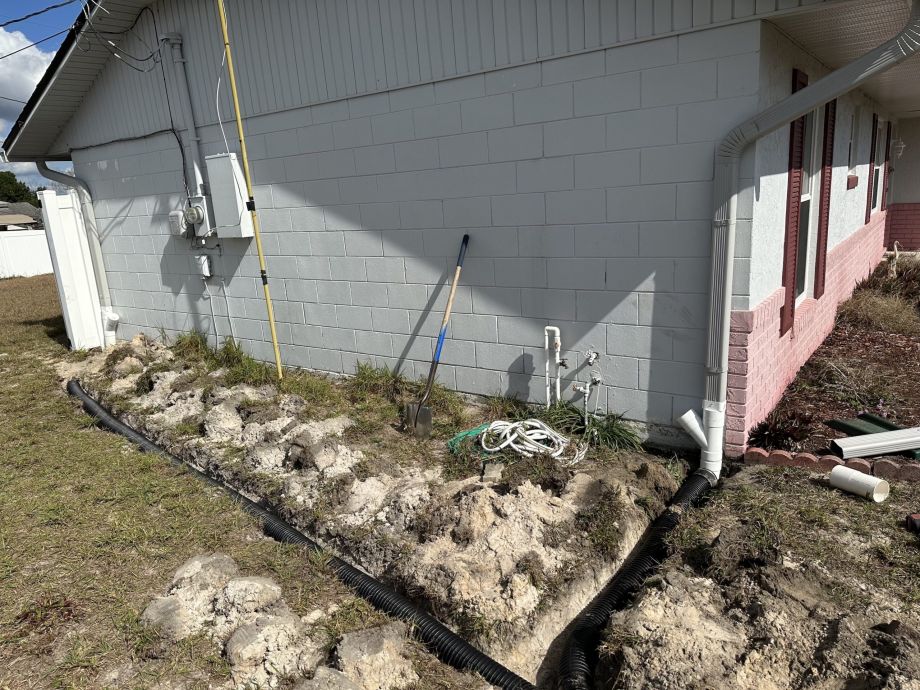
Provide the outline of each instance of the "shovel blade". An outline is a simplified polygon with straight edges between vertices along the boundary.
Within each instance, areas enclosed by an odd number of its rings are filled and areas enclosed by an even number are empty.
[[[431,434],[433,426],[433,421],[431,408],[423,405],[420,408],[418,404],[409,404],[406,408],[406,425],[407,429],[411,430],[417,438],[428,438]]]

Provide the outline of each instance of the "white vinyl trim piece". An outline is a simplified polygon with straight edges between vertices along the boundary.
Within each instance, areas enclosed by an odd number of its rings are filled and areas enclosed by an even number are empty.
[[[832,448],[840,453],[841,457],[844,459],[893,454],[901,452],[920,448],[920,428],[903,429],[832,440]]]
[[[40,191],[45,229],[67,333],[72,349],[87,349],[104,346],[103,324],[100,319],[100,302],[87,239],[76,193],[58,194],[51,190]]]

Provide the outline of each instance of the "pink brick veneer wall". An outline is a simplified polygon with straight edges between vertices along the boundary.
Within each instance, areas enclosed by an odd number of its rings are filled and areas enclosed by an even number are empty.
[[[892,248],[895,240],[899,242],[901,248],[907,250],[915,250],[920,249],[920,203],[903,203],[899,204],[891,204],[887,210],[887,217],[885,243],[887,247]]]
[[[729,358],[728,405],[726,425],[726,453],[730,456],[740,455],[746,447],[747,432],[766,417],[779,400],[799,369],[833,329],[838,304],[849,297],[856,283],[866,277],[882,259],[885,249],[886,214],[880,211],[872,217],[871,221],[828,252],[825,294],[818,300],[807,298],[796,309],[794,326],[784,335],[780,337],[780,311],[785,290],[781,287],[751,311],[733,311]]]

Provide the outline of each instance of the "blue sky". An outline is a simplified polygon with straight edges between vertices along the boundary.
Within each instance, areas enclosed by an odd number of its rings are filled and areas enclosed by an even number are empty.
[[[52,10],[44,14],[7,27],[10,31],[19,30],[33,42],[70,26],[80,10],[82,0],[78,0],[66,6]],[[17,0],[17,2],[2,3],[0,10],[0,23],[37,11],[53,4],[57,4],[63,0]],[[59,45],[65,36],[61,36],[40,45],[43,51],[54,51]]]
[[[0,100],[0,139],[5,138],[23,107],[22,103],[6,99],[28,100],[34,88],[66,34],[62,35],[5,59],[0,59],[0,95],[6,98]],[[83,0],[78,1],[24,21],[0,29],[0,55],[4,55],[69,27],[80,11]],[[57,3],[62,0],[18,0],[14,2],[0,2],[0,24]],[[0,169],[11,169],[28,184],[34,186],[42,183],[43,179],[35,173],[32,164],[0,165]]]

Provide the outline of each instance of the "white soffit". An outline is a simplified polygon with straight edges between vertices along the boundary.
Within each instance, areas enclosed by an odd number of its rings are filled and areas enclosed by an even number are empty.
[[[906,0],[861,0],[810,12],[777,18],[771,21],[801,46],[832,68],[841,67],[896,35],[903,27],[909,17],[910,3]],[[861,88],[895,116],[920,116],[920,59],[915,56],[870,81]]]

